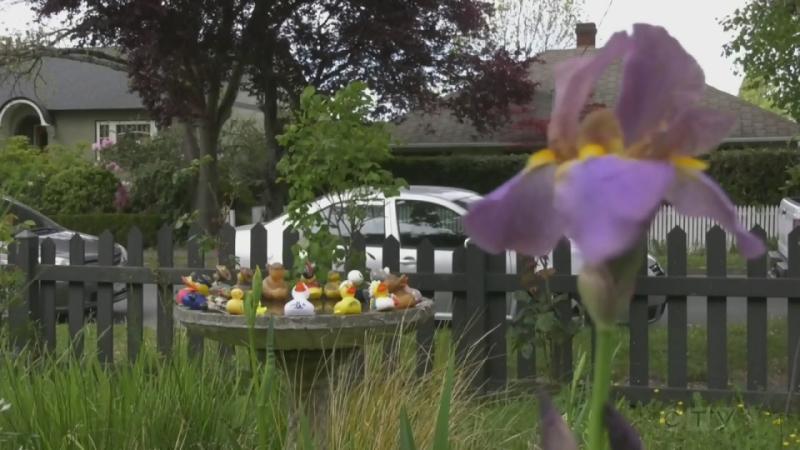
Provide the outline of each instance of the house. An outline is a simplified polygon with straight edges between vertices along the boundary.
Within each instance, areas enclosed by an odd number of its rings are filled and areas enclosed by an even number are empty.
[[[567,59],[596,52],[595,43],[596,28],[594,24],[584,23],[576,27],[577,47],[572,49],[548,50],[539,55],[540,62],[534,62],[529,66],[530,78],[540,83],[530,104],[513,108],[511,119],[507,125],[491,132],[481,133],[467,121],[461,123],[451,112],[440,110],[432,113],[412,112],[392,128],[392,133],[397,143],[395,151],[420,153],[459,152],[508,152],[529,151],[541,148],[546,144],[545,127],[540,125],[547,122],[551,109],[554,95],[553,65]],[[736,118],[735,126],[721,146],[743,146],[784,145],[800,137],[800,126],[792,121],[711,86],[707,86],[701,103],[707,106],[733,114]],[[621,65],[617,63],[609,68],[596,86],[592,102],[607,105],[613,105],[618,94],[621,78]]]
[[[18,135],[27,136],[33,144],[43,147],[49,144],[73,145],[80,144],[90,144],[106,138],[114,142],[123,136],[154,136],[157,132],[156,124],[144,108],[138,95],[130,91],[127,74],[107,67],[84,62],[55,58],[44,58],[37,76],[16,79],[9,77],[0,86],[0,139]],[[251,117],[260,121],[260,112],[253,98],[242,93],[234,105],[233,116],[239,118]]]

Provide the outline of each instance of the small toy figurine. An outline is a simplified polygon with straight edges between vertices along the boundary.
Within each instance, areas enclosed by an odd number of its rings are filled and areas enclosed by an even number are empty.
[[[244,314],[244,299],[243,301],[244,294],[243,290],[237,287],[232,289],[230,293],[231,297],[228,301],[226,305],[226,310],[229,314],[234,315],[240,315]]]
[[[365,294],[363,288],[364,276],[360,271],[356,270],[351,270],[348,274],[347,278],[351,285],[356,288],[356,292],[355,296],[359,301],[362,305],[362,308],[366,308],[368,305],[368,298]]]
[[[309,299],[314,305],[316,311],[321,312],[324,306],[321,298],[322,296],[322,289],[315,275],[315,266],[307,260],[305,272],[301,276],[301,280],[307,287],[309,291]]]
[[[281,263],[274,263],[269,266],[269,275],[262,281],[262,305],[270,307],[270,311],[280,314],[282,313],[284,304],[289,298],[289,288],[285,280],[286,271],[284,267]]]
[[[287,316],[313,316],[315,313],[315,306],[308,300],[310,293],[306,285],[302,282],[298,282],[292,292],[292,300],[286,303],[284,307],[284,314]]]
[[[324,287],[324,295],[327,301],[332,303],[337,301],[342,298],[341,294],[339,290],[340,282],[340,274],[335,271],[330,271],[328,274],[327,281]]]
[[[192,274],[187,277],[182,277],[182,281],[186,287],[180,290],[175,301],[193,310],[208,310],[207,298],[209,294],[209,288],[211,284],[209,276]]]
[[[269,310],[266,306],[258,306],[256,310],[256,316],[261,317],[265,316],[268,314]]]
[[[341,300],[334,305],[334,315],[347,315],[360,314],[362,310],[361,304],[355,297],[356,289],[354,286],[350,286]]]
[[[389,291],[393,296],[395,305],[395,309],[405,309],[415,306],[421,299],[421,295],[418,290],[408,287],[406,275],[399,276],[394,274],[389,274],[385,281]]]
[[[249,290],[252,284],[253,272],[250,268],[245,267],[241,267],[237,276],[237,287],[243,290]]]
[[[390,294],[387,285],[383,282],[379,282],[374,294],[374,309],[378,311],[386,311],[393,310],[395,307],[394,300]]]

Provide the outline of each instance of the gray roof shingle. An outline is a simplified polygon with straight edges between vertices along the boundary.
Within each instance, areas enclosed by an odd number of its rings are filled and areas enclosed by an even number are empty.
[[[544,144],[546,136],[540,130],[527,124],[531,118],[545,120],[549,117],[553,99],[554,83],[552,69],[555,64],[570,58],[594,52],[593,47],[580,49],[550,50],[539,55],[541,62],[531,64],[529,68],[530,78],[540,82],[531,104],[515,109],[509,124],[491,132],[480,134],[468,121],[461,123],[449,111],[441,110],[430,113],[412,111],[400,122],[391,127],[392,134],[398,143],[398,147],[418,147],[501,146],[517,144],[528,146]],[[743,138],[756,140],[761,139],[793,137],[800,134],[800,125],[790,120],[707,85],[701,104],[735,115],[736,122],[728,138],[730,142]],[[609,68],[598,82],[591,101],[609,105],[613,105],[618,94],[621,80],[621,68],[619,62]]]

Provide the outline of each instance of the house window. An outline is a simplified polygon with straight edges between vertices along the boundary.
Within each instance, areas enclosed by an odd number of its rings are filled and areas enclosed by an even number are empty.
[[[96,142],[107,139],[115,143],[122,139],[131,139],[138,140],[144,137],[152,137],[156,135],[157,130],[154,121],[102,121],[96,123]]]

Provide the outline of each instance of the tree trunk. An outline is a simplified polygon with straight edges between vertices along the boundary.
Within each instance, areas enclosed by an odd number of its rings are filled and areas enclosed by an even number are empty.
[[[263,198],[266,209],[265,213],[267,221],[281,214],[286,200],[286,189],[283,184],[278,182],[277,164],[283,154],[283,150],[277,142],[277,136],[280,132],[280,125],[278,119],[278,101],[277,86],[271,72],[264,75],[263,87],[264,95],[261,107],[264,114],[264,128],[267,152],[265,172],[266,176],[266,191]]]
[[[198,221],[203,230],[212,235],[216,235],[222,224],[221,206],[219,187],[218,162],[218,144],[219,132],[213,125],[206,123],[201,123],[197,130],[196,136],[199,152],[200,163],[197,180],[197,188],[195,194],[195,208],[198,212]]]

